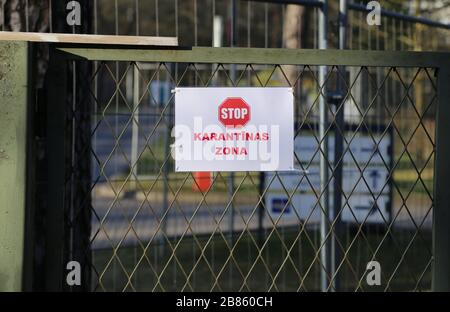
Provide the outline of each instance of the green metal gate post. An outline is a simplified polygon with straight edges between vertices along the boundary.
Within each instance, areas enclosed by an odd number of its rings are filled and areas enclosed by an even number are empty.
[[[1,127],[0,136],[0,291],[22,291],[22,277],[23,273],[26,205],[27,205],[26,196],[27,142],[29,95],[30,89],[28,83],[29,79],[28,42],[0,42],[0,123]]]
[[[434,291],[450,291],[450,193],[449,189],[450,183],[450,146],[449,142],[450,136],[450,62],[441,65],[438,72],[438,82],[437,86],[438,102],[436,126],[436,159],[434,179],[434,195],[433,230],[433,242],[434,260],[432,286]]]

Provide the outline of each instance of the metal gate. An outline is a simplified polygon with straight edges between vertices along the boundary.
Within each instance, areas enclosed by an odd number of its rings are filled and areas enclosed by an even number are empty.
[[[84,83],[84,93],[71,89],[70,80],[53,84],[55,99],[68,98],[65,105],[52,112],[61,120],[50,127],[55,163],[54,174],[49,187],[64,184],[64,196],[56,196],[50,205],[54,207],[54,235],[66,237],[55,249],[60,255],[54,264],[63,270],[68,261],[76,260],[84,264],[84,281],[95,291],[371,291],[449,289],[449,194],[446,190],[445,180],[450,170],[445,160],[450,157],[445,138],[448,133],[450,59],[446,53],[264,49],[242,48],[142,49],[60,46],[55,53],[64,66],[59,65],[57,70],[72,70]],[[296,166],[306,173],[290,178],[284,173],[214,173],[208,190],[199,192],[194,174],[174,173],[170,149],[174,99],[170,90],[179,86],[293,86],[295,93]],[[377,264],[381,265],[381,285],[369,285],[367,276]],[[383,173],[377,181],[371,174],[377,170]],[[64,219],[64,226],[55,224]],[[61,274],[54,277],[61,283]]]

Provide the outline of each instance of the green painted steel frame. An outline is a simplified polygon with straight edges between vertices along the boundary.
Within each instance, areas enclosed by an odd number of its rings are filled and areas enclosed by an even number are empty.
[[[437,291],[450,291],[450,193],[448,189],[450,178],[450,145],[447,141],[450,136],[450,52],[385,51],[338,50],[280,49],[252,48],[219,48],[201,47],[170,49],[132,49],[125,47],[59,46],[58,49],[70,59],[79,58],[94,61],[129,61],[154,62],[207,63],[247,64],[306,65],[314,66],[319,65],[382,67],[416,67],[435,68],[438,76],[438,104],[436,120],[436,145],[434,181],[433,241],[433,255],[434,259],[432,275],[432,290]]]
[[[68,58],[79,58],[94,61],[123,61],[206,63],[249,64],[312,65],[360,66],[393,67],[441,67],[450,65],[450,53],[442,52],[365,51],[359,50],[323,50],[301,49],[247,48],[221,48],[201,47],[170,49],[163,48],[157,49],[144,49],[128,48],[119,46],[114,48],[97,46],[93,47],[85,46],[59,46],[59,50],[67,53]]]

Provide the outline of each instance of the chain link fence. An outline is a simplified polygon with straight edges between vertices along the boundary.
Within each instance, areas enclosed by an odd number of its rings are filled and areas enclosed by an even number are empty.
[[[313,64],[283,65],[283,51],[279,60],[270,62],[253,61],[213,64],[189,57],[173,62],[162,57],[151,62],[130,61],[72,61],[67,93],[65,129],[66,150],[64,222],[68,229],[64,236],[64,259],[82,258],[93,269],[85,275],[96,291],[241,290],[281,291],[290,290],[320,290],[323,276],[328,290],[427,290],[431,289],[432,243],[433,183],[435,162],[436,84],[435,67],[393,66],[341,66],[329,62],[324,81],[319,78],[319,67]],[[174,100],[170,91],[177,86],[292,86],[295,91],[296,166],[308,172],[304,175],[280,173],[213,173],[208,191],[200,192],[195,174],[174,173],[170,150]],[[103,34],[176,35],[182,44],[192,46],[213,46],[217,36],[213,30],[215,21],[221,21],[220,46],[285,47],[283,36],[286,5],[261,1],[237,1],[237,14],[233,17],[228,4],[214,0],[176,1],[96,1],[91,2],[92,13],[88,32]],[[439,50],[448,48],[447,29],[385,16],[380,27],[367,27],[363,11],[349,9],[348,45],[350,49],[383,50]],[[319,185],[319,159],[326,154],[319,146],[327,138],[331,153],[327,155],[329,203],[332,207],[337,194],[341,194],[342,205],[329,220],[325,244],[320,231],[320,217],[328,211],[322,204],[325,194]],[[36,8],[25,1],[26,12],[22,17],[22,31],[54,31],[54,0],[42,8],[40,18],[36,18]],[[297,32],[299,47],[318,48],[318,6],[307,6]],[[373,259],[382,265],[382,286],[369,287],[366,282],[366,265]],[[326,101],[329,121],[324,138],[319,133],[319,103]],[[332,241],[334,248],[331,263],[324,263],[321,254]],[[334,139],[343,136],[343,156],[334,157]],[[335,171],[341,163],[343,167],[344,182],[340,190],[335,181]],[[5,0],[2,4],[2,30],[10,30]],[[235,20],[236,43],[232,43],[231,20]],[[332,47],[337,35],[331,30],[327,37]],[[334,30],[336,16],[329,15],[329,27]],[[344,112],[344,124],[337,120],[338,112]]]
[[[433,188],[435,148],[435,126],[437,87],[434,68],[392,66],[327,66],[325,81],[321,84],[318,77],[319,65],[283,65],[283,51],[279,54],[280,64],[259,62],[238,64],[201,62],[187,56],[175,62],[158,61],[152,62],[125,62],[95,61],[92,71],[78,72],[89,84],[90,93],[73,103],[68,125],[85,133],[91,142],[80,146],[83,155],[90,151],[90,173],[85,172],[82,180],[72,170],[68,177],[69,185],[83,185],[90,190],[74,211],[91,211],[90,241],[85,251],[92,269],[92,289],[99,291],[308,291],[321,289],[321,276],[326,275],[326,289],[343,291],[398,290],[427,290],[431,289]],[[295,91],[295,165],[306,174],[244,172],[240,173],[212,173],[210,188],[200,191],[194,173],[175,173],[170,153],[171,131],[174,121],[174,96],[171,89],[184,86],[200,86],[204,87],[291,86]],[[320,217],[329,213],[322,204],[325,193],[321,188],[318,170],[320,154],[326,157],[329,179],[326,184],[330,190],[329,202],[332,206],[334,187],[342,199],[342,206],[335,209],[336,215],[330,216],[325,240],[320,234]],[[373,287],[366,283],[366,266],[372,260],[381,264],[381,285]],[[319,101],[325,97],[329,120],[324,137],[319,134]],[[339,158],[321,149],[321,142],[326,139],[332,152],[335,136],[343,136],[343,153]],[[332,265],[324,263],[320,252],[334,241]],[[343,167],[343,184],[335,184],[335,170],[340,163]],[[337,102],[330,96],[339,83],[343,97]],[[345,124],[338,124],[336,114],[345,110]],[[79,120],[89,120],[90,127],[78,127]],[[69,216],[67,224],[77,224]]]

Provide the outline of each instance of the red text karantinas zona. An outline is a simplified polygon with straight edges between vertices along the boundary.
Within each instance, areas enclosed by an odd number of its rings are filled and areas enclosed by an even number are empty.
[[[234,132],[218,133],[214,132],[206,133],[194,133],[194,141],[269,141],[269,132],[247,132],[243,131],[241,132]]]

